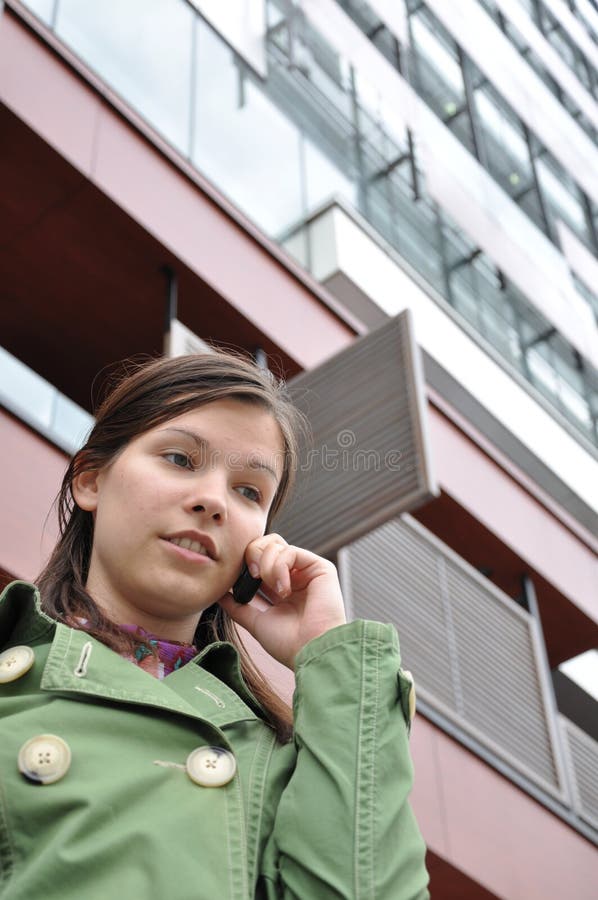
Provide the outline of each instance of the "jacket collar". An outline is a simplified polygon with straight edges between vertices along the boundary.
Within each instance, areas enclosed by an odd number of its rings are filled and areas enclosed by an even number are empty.
[[[154,706],[211,722],[218,727],[234,721],[266,716],[263,709],[249,690],[242,676],[238,652],[231,643],[216,642],[207,646],[190,662],[161,681],[139,668],[84,632],[55,621],[42,610],[39,591],[33,584],[16,580],[0,593],[0,649],[22,643],[34,645],[51,643],[41,682],[41,690],[91,695],[113,701]]]

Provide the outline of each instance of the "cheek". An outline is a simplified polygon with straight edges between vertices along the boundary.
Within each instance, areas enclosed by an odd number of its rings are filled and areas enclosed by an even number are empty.
[[[148,473],[142,473],[122,473],[119,478],[118,489],[118,495],[115,499],[124,517],[130,520],[141,514],[150,515],[166,507],[168,493],[155,477]]]

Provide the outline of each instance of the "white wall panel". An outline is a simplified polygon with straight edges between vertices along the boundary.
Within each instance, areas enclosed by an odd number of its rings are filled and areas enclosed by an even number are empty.
[[[561,246],[571,270],[594,292],[598,292],[598,261],[570,229],[560,221],[557,226]]]
[[[409,44],[409,38],[406,7],[405,6],[404,0],[369,0],[369,6],[379,17],[385,25],[403,45]]]
[[[594,66],[598,69],[598,50],[586,33],[583,27],[571,12],[562,0],[543,0],[544,5],[551,11],[554,16],[561,24],[565,30]]]

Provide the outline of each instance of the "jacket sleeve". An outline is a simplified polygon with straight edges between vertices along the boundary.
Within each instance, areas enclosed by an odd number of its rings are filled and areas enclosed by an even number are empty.
[[[398,636],[392,625],[360,620],[336,628],[309,642],[297,656],[294,700],[296,767],[280,799],[273,830],[264,859],[266,897],[292,900],[428,900],[425,845],[407,799],[414,779],[408,741],[409,733],[408,679],[401,673]]]

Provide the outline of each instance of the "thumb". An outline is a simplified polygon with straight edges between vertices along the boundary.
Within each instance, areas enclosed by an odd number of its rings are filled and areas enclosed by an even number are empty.
[[[247,604],[240,604],[234,600],[232,593],[228,592],[217,602],[233,620],[237,624],[242,626],[254,637],[258,618],[262,613],[258,605],[251,602]]]

